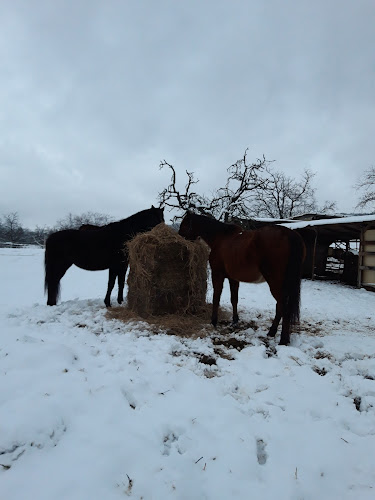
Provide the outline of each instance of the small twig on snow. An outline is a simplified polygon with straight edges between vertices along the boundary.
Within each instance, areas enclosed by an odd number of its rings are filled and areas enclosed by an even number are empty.
[[[129,495],[131,494],[132,487],[133,485],[133,481],[129,476],[127,473],[126,475],[128,479],[128,487],[126,491],[126,494]]]
[[[157,393],[160,395],[164,395],[168,392],[170,392],[170,390],[165,390],[167,391]]]
[[[290,358],[296,362],[299,366],[303,366],[302,365],[299,361],[298,358],[294,357],[295,356],[290,356]]]

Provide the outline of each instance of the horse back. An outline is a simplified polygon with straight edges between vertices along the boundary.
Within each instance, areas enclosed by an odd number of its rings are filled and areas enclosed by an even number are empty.
[[[211,267],[222,271],[227,276],[238,281],[257,283],[264,281],[271,273],[274,277],[278,274],[280,281],[285,273],[289,261],[289,257],[293,250],[299,254],[303,253],[303,241],[299,234],[282,226],[266,226],[255,230],[249,231],[243,230],[219,239],[211,251],[210,260]]]

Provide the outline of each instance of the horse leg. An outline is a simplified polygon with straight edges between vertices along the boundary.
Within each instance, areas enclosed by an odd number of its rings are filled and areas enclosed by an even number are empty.
[[[106,307],[111,307],[111,293],[114,287],[116,279],[117,273],[117,272],[114,268],[109,268],[109,275],[107,292],[104,301]]]
[[[277,301],[276,306],[276,314],[274,320],[268,333],[268,336],[274,337],[277,331],[277,328],[282,317],[282,327],[280,340],[279,345],[288,345],[290,342],[290,316],[287,311],[284,306],[283,308],[284,298],[281,292],[278,293],[272,290],[271,286],[270,288],[272,294]]]
[[[48,268],[46,268],[46,279],[45,279],[47,294],[47,305],[52,306],[56,305],[59,294],[60,288],[60,281],[68,269],[72,264],[64,263],[59,262],[58,266],[56,263],[49,263]]]
[[[282,317],[282,327],[280,340],[279,345],[288,345],[290,342],[290,316],[288,312],[284,306],[284,299],[281,286],[275,286],[270,284],[270,290],[276,301],[276,314],[270,329],[267,336],[273,337],[276,335],[277,329]]]
[[[284,313],[282,323],[282,327],[280,340],[279,345],[288,345],[290,342],[290,315],[286,313]]]
[[[120,305],[123,301],[123,293],[125,281],[125,278],[127,270],[128,265],[126,262],[126,265],[121,268],[118,272],[117,276],[118,280],[118,296],[117,300]]]
[[[267,335],[270,337],[275,337],[282,315],[280,303],[281,302],[277,301],[276,306],[276,312],[275,317]]]
[[[230,288],[231,296],[231,302],[233,310],[233,324],[237,324],[239,319],[238,314],[237,308],[238,300],[238,296],[239,282],[235,280],[231,279],[229,279]]]
[[[277,329],[282,317],[282,328],[280,340],[279,345],[288,345],[290,341],[290,318],[284,306],[285,300],[283,290],[283,277],[281,273],[277,273],[275,272],[272,278],[268,276],[264,276],[269,286],[271,293],[276,301],[276,314],[270,329],[267,336],[273,337],[276,335]]]
[[[54,276],[49,278],[47,288],[47,305],[52,306],[56,305],[59,294],[60,284],[60,279]]]
[[[275,274],[271,279],[267,280],[271,292],[277,303],[276,306],[276,314],[268,335],[273,336],[275,335],[279,323],[282,317],[282,324],[281,335],[279,345],[288,345],[290,342],[290,330],[292,322],[293,304],[291,301],[290,291],[285,290],[283,273],[279,272],[279,274]]]
[[[211,321],[212,325],[216,327],[218,319],[218,310],[223,286],[224,278],[224,274],[220,272],[216,272],[212,271],[212,280],[214,292],[213,295],[213,305]]]

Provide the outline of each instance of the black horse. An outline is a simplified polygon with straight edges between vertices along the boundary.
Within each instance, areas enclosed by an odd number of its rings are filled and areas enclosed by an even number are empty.
[[[111,307],[110,298],[117,276],[118,280],[118,303],[123,303],[123,292],[128,261],[124,246],[125,242],[131,239],[138,233],[147,232],[160,223],[164,221],[163,209],[152,207],[137,213],[125,219],[100,227],[84,230],[67,229],[50,234],[46,242],[45,257],[45,290],[48,294],[47,305],[56,305],[60,288],[60,280],[72,264],[89,271],[109,269],[108,289],[104,301],[107,307]]]

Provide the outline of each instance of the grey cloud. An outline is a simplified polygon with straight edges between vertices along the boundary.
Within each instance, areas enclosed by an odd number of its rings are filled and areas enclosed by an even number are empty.
[[[155,202],[157,193],[169,180],[167,173],[158,171],[159,161],[164,158],[178,166],[182,181],[185,168],[196,171],[202,191],[209,191],[225,180],[225,169],[250,147],[249,158],[264,155],[276,161],[275,166],[293,176],[307,167],[318,172],[315,182],[319,197],[336,199],[341,210],[351,210],[355,205],[355,193],[352,186],[360,172],[374,163],[375,85],[374,31],[375,11],[373,1],[283,1],[279,0],[243,2],[221,1],[210,2],[57,1],[3,2],[0,7],[0,52],[2,59],[0,130],[1,211],[20,210],[29,224],[52,223],[67,212],[90,210],[112,213],[116,217],[123,217]]]

